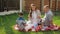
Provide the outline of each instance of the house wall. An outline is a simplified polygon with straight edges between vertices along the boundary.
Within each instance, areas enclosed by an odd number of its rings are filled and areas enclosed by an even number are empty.
[[[25,7],[26,8],[24,9],[28,11],[30,7],[31,2],[32,3],[36,4],[37,7],[39,7],[37,8],[41,10],[42,7],[41,4],[42,6],[41,2],[43,1],[39,0],[25,0],[25,5],[26,3]],[[52,0],[52,5],[51,9],[55,11],[56,10],[56,4],[57,6],[56,1],[57,0]],[[51,5],[50,0],[44,0],[44,5],[50,5],[50,3]],[[57,9],[60,10],[60,0],[58,0],[58,8]]]

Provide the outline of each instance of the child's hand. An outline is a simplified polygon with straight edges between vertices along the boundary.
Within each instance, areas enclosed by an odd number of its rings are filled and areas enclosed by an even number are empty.
[[[14,28],[15,30],[19,30],[17,23],[15,26],[14,24]]]
[[[24,26],[29,26],[26,24],[24,24]]]
[[[40,18],[40,16],[37,16],[37,18]]]

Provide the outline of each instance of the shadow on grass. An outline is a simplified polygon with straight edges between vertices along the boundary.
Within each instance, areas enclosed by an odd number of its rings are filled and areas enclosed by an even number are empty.
[[[53,32],[56,34],[60,34],[60,30],[56,31]]]
[[[30,34],[32,32],[20,32],[20,34]]]
[[[54,34],[54,31],[44,31],[43,34]]]
[[[14,34],[14,33],[11,27],[7,25],[6,27],[5,25],[5,30],[6,34]]]
[[[5,24],[3,20],[4,20],[4,16],[0,16],[0,27],[1,27]]]
[[[41,33],[35,32],[29,31],[31,32],[20,32],[20,34],[39,34]]]

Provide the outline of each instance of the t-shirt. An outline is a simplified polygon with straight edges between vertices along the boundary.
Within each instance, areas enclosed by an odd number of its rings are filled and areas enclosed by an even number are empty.
[[[39,10],[35,10],[37,11],[32,11],[32,22],[34,23],[38,23],[39,18],[37,17],[40,16],[41,16],[41,14]]]
[[[17,18],[16,22],[18,23],[16,24],[21,24],[25,21],[23,17],[18,17],[20,18]]]
[[[44,23],[49,25],[49,20],[50,22],[53,18],[53,14],[51,10],[50,10],[46,13],[45,14],[45,15],[43,19],[42,18],[42,22],[44,22]]]
[[[23,17],[19,17],[19,19],[18,17],[16,21],[17,23],[20,27],[21,28],[23,29],[24,27],[23,23],[24,25],[26,23]]]

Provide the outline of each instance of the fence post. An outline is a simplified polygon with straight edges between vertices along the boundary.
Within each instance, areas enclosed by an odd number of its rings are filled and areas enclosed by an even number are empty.
[[[58,9],[58,0],[56,0],[56,12]]]
[[[42,6],[42,10],[43,12],[44,1],[45,0],[40,0],[42,1],[42,5],[41,8]]]
[[[52,0],[50,0],[50,8],[52,8]]]
[[[22,12],[22,0],[20,0],[20,12]]]

